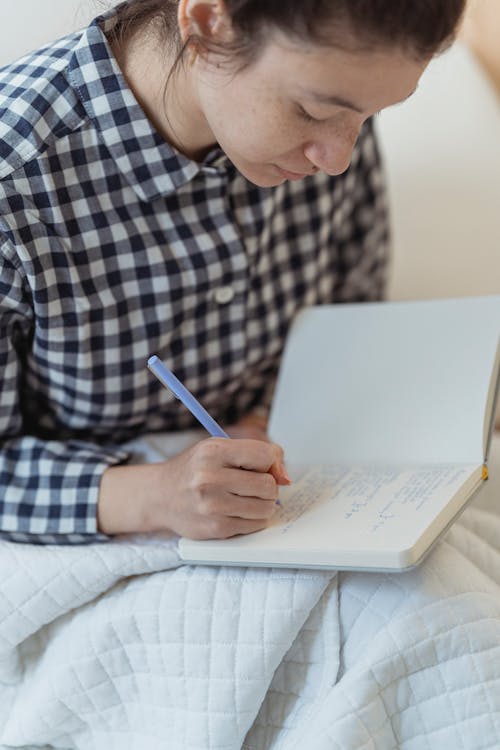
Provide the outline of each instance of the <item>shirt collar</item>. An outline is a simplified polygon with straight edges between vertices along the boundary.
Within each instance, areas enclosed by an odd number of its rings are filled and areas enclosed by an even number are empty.
[[[183,155],[165,141],[154,128],[128,86],[114,57],[102,27],[112,22],[113,11],[96,19],[83,33],[70,60],[68,71],[69,79],[89,117],[97,128],[117,167],[142,201],[152,201],[161,196],[165,196],[179,189],[201,172],[212,175],[224,175],[232,166],[225,154],[217,148],[208,153],[204,161],[199,164]]]

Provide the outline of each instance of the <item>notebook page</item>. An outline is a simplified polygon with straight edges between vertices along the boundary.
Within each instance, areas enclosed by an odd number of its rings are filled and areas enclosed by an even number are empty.
[[[500,296],[451,300],[323,306],[307,309],[298,317],[285,351],[271,413],[270,434],[274,440],[284,446],[288,461],[309,463],[352,462],[426,463],[435,461],[480,463],[484,459],[483,444],[485,410],[500,331]]]
[[[333,567],[384,568],[406,567],[414,563],[452,519],[481,481],[480,467],[471,465],[437,464],[411,467],[374,467],[318,466],[307,469],[292,468],[294,483],[280,492],[282,506],[277,511],[270,526],[259,532],[225,540],[199,541],[181,540],[180,551],[185,560],[244,562],[250,564],[329,565]]]

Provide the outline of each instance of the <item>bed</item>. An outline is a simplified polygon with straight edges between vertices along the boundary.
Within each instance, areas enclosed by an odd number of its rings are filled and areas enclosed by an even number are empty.
[[[193,567],[179,564],[175,538],[124,538],[107,543],[73,547],[24,545],[0,542],[0,748],[36,748],[148,750],[251,750],[327,750],[422,750],[426,748],[498,749],[500,745],[500,438],[497,434],[492,447],[491,479],[421,566],[410,572],[395,574]]]

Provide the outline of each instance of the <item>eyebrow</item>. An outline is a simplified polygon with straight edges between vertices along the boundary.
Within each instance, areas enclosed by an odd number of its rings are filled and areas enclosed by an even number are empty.
[[[328,95],[317,92],[309,92],[309,95],[314,99],[319,102],[346,108],[356,112],[362,115],[365,110],[357,105],[348,100],[336,95]],[[405,101],[411,97],[415,93],[417,86],[410,94],[398,103]]]

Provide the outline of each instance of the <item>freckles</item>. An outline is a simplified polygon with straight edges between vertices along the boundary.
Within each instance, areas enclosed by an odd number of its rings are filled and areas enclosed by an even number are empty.
[[[334,135],[338,138],[343,140],[352,146],[356,143],[363,121],[353,122],[351,117],[346,116],[339,119]]]

